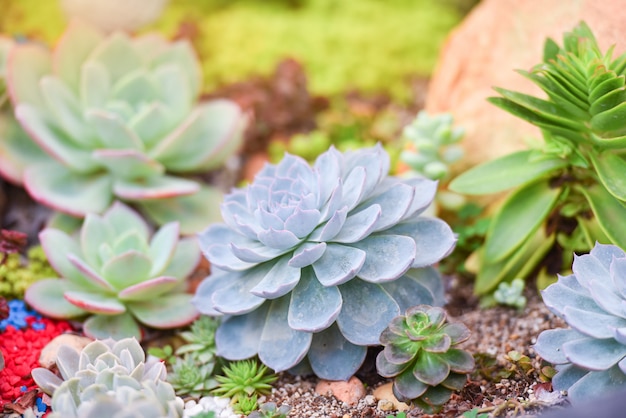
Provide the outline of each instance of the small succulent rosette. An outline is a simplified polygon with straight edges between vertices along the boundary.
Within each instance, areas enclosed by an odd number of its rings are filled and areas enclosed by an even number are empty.
[[[475,364],[474,359],[470,353],[457,347],[462,342],[467,340],[471,334],[463,323],[446,323],[446,313],[442,308],[425,305],[420,305],[408,309],[405,314],[394,318],[381,335],[380,342],[385,348],[378,354],[376,364],[378,373],[383,377],[394,378],[393,393],[400,401],[413,402],[427,412],[435,411],[449,399],[452,392],[463,388],[467,380],[467,374],[473,371]]]
[[[381,145],[342,154],[333,147],[318,157],[312,167],[302,158],[287,154],[278,165],[267,164],[248,187],[235,190],[225,197],[221,212],[226,223],[213,225],[199,235],[201,248],[212,265],[212,273],[198,288],[193,302],[204,315],[226,315],[216,334],[217,354],[231,360],[243,359],[258,355],[263,363],[278,371],[309,366],[320,377],[333,380],[348,379],[363,363],[368,345],[377,345],[380,334],[392,318],[416,303],[443,305],[443,288],[440,277],[432,265],[452,251],[456,239],[448,224],[438,219],[419,216],[434,198],[437,182],[422,178],[404,179],[389,177],[389,157]]]
[[[52,51],[32,42],[20,43],[11,49],[6,70],[7,85],[17,120],[32,139],[9,135],[0,139],[0,174],[13,183],[22,184],[35,200],[58,211],[81,218],[88,213],[102,213],[116,200],[132,202],[156,223],[162,224],[179,219],[184,233],[196,233],[218,218],[208,202],[216,199],[217,191],[187,177],[189,173],[201,172],[219,167],[240,145],[246,118],[235,103],[227,100],[216,100],[196,104],[202,87],[200,68],[192,47],[185,41],[169,42],[154,33],[134,38],[120,31],[108,35],[89,25],[74,20]]]
[[[552,312],[566,321],[570,328],[548,330],[541,333],[534,348],[543,359],[556,365],[557,374],[552,379],[553,388],[567,392],[572,402],[601,396],[610,391],[626,387],[626,255],[623,250],[616,246],[597,243],[588,255],[575,256],[572,268],[573,275],[560,276],[557,282],[551,285],[542,292],[544,303]]]
[[[44,315],[65,319],[90,315],[83,324],[83,331],[89,336],[95,338],[118,338],[133,337],[141,340],[142,332],[139,323],[156,328],[172,328],[190,324],[199,314],[191,304],[192,295],[187,293],[185,280],[198,263],[201,255],[195,238],[179,238],[178,223],[168,223],[152,235],[147,223],[134,211],[124,204],[116,202],[102,215],[88,214],[79,234],[69,235],[58,229],[50,228],[44,229],[39,236],[45,252],[51,264],[61,277],[40,280],[29,287],[24,295],[27,303]]]
[[[144,350],[135,338],[128,338],[117,341],[111,339],[94,341],[86,345],[80,353],[68,346],[59,347],[56,363],[60,376],[44,368],[33,369],[32,374],[35,381],[44,392],[52,396],[52,413],[49,417],[64,418],[101,417],[178,418],[183,416],[183,400],[177,397],[172,386],[165,381],[167,373],[164,364],[158,361],[146,361]]]

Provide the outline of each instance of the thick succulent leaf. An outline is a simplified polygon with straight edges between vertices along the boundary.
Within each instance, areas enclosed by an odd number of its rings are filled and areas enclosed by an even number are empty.
[[[52,158],[42,150],[26,133],[19,125],[16,120],[7,115],[0,115],[0,137],[2,137],[2,141],[0,141],[0,175],[9,181],[18,185],[22,185],[23,181],[24,170],[29,166],[42,163],[49,161]]]
[[[535,351],[545,360],[554,364],[564,364],[570,362],[562,349],[564,343],[584,338],[584,335],[572,329],[553,329],[541,332],[534,347]]]
[[[366,182],[366,170],[362,167],[358,167],[348,173],[348,176],[343,179],[341,202],[340,207],[347,207],[350,212],[363,198],[363,192]]]
[[[393,392],[397,399],[403,402],[409,402],[423,395],[429,387],[427,384],[416,379],[411,370],[412,369],[408,369],[396,377],[393,384]]]
[[[152,267],[149,273],[150,278],[160,274],[168,265],[174,256],[178,244],[179,230],[179,226],[177,222],[172,222],[161,227],[151,238],[148,255],[152,263]],[[198,248],[195,252],[199,252]]]
[[[120,314],[126,311],[126,307],[114,297],[99,293],[95,293],[78,290],[66,290],[63,295],[66,300],[78,307],[92,313],[108,315],[115,315]]]
[[[90,286],[89,281],[84,278],[82,274],[67,258],[67,254],[80,254],[80,248],[76,240],[71,237],[63,231],[53,228],[46,228],[39,233],[39,239],[50,265],[58,272],[60,276],[79,286],[83,285],[86,287]]]
[[[16,105],[15,110],[15,117],[21,124],[24,129],[30,136],[45,152],[64,165],[71,168],[76,171],[86,173],[93,172],[98,169],[98,164],[92,160],[89,151],[81,148],[75,143],[70,141],[68,137],[60,132],[54,121],[49,115],[29,104],[24,103]]]
[[[590,284],[590,291],[591,295],[598,305],[607,312],[613,315],[622,317],[626,317],[626,308],[624,300],[611,285],[611,283],[606,284],[604,280],[596,278]]]
[[[73,173],[55,162],[29,167],[24,174],[24,184],[31,197],[42,204],[77,217],[83,217],[88,213],[101,213],[112,203],[112,181],[108,176],[101,174],[83,175]]]
[[[211,297],[213,308],[223,313],[230,314],[241,314],[249,312],[261,305],[265,299],[250,293],[252,289],[262,281],[271,270],[275,264],[268,262],[238,273],[225,274],[217,277],[221,283],[219,288],[216,289]]]
[[[443,381],[441,385],[446,388],[455,391],[459,391],[463,389],[468,380],[467,374],[462,374],[451,372],[447,378]]]
[[[56,361],[56,364],[59,371],[64,380],[67,380],[75,376],[79,369],[79,355],[78,351],[74,348],[67,345],[61,345],[58,349]]]
[[[55,76],[47,75],[42,78],[39,84],[51,115],[54,117],[54,121],[59,125],[72,142],[84,148],[90,147],[94,145],[94,134],[89,125],[85,123],[82,111],[82,106],[74,91],[70,90],[64,82]]]
[[[390,281],[396,279],[405,273],[412,265],[415,257],[416,245],[412,238],[400,235],[373,235],[353,244],[356,248],[360,249],[366,253],[365,261],[357,274],[359,278],[370,282],[377,283]]]
[[[413,218],[421,213],[432,203],[436,193],[437,192],[438,182],[425,178],[416,177],[414,178],[404,179],[405,183],[411,185],[415,190],[414,196],[410,206],[403,218],[403,220]]]
[[[615,245],[607,244],[596,243],[594,247],[591,249],[590,254],[594,257],[598,259],[603,265],[608,266],[613,262],[613,258],[622,258],[626,257],[626,253],[619,247]]]
[[[308,268],[302,270],[302,276],[297,286],[292,290],[290,300],[288,320],[290,327],[296,330],[310,332],[319,332],[329,327],[335,320],[339,314],[342,306],[342,298],[340,293],[336,286],[323,287],[313,273],[312,269]]]
[[[25,292],[24,300],[31,306],[39,312],[49,317],[62,319],[75,317],[85,315],[86,311],[67,301],[64,297],[64,292],[73,288],[70,284],[64,280],[52,279],[44,279],[31,284]]]
[[[94,62],[86,62],[81,65],[80,91],[80,97],[82,104],[85,108],[103,108],[109,98],[111,87],[111,83],[110,76],[106,69],[101,64]]]
[[[82,259],[74,254],[66,254],[67,259],[71,262],[82,275],[85,280],[86,278],[87,284],[86,289],[92,288],[96,291],[104,292],[108,293],[114,290],[113,286],[100,274]]]
[[[343,298],[343,305],[337,320],[339,328],[346,339],[354,344],[361,345],[377,345],[382,332],[393,318],[401,314],[398,305],[388,293],[379,285],[357,279],[353,279],[339,287]],[[375,305],[376,309],[372,309]]]
[[[118,291],[145,281],[149,279],[149,274],[152,268],[152,261],[148,256],[138,251],[132,250],[116,256],[107,261],[102,267],[102,274],[108,282]]]
[[[195,238],[190,237],[188,238],[184,238],[178,241],[174,253],[166,267],[160,274],[163,276],[170,276],[175,277],[180,280],[187,278],[195,269],[202,257]]]
[[[196,96],[199,94],[201,89],[202,75],[200,65],[195,53],[193,47],[188,40],[179,40],[171,44],[165,43],[165,45],[158,48],[158,53],[151,57],[151,62],[154,67],[173,62],[179,63],[180,67],[186,71],[186,78],[191,84],[192,90]],[[145,41],[145,36],[133,39],[137,49],[141,50],[141,43]],[[161,46],[166,41],[160,41],[159,43]],[[154,45],[155,41],[150,41],[150,45]],[[155,48],[152,46],[153,53]]]
[[[135,150],[125,149],[101,149],[93,152],[92,157],[109,171],[113,177],[127,180],[140,179],[162,175],[164,172],[164,167],[157,162],[148,158],[142,153]]]
[[[149,300],[133,302],[129,302],[127,306],[130,312],[142,323],[151,327],[161,329],[181,327],[189,324],[198,317],[199,313],[191,302],[192,294],[176,293],[178,294],[165,295]]]
[[[577,365],[586,369],[593,370],[605,370],[617,364],[620,360],[626,356],[626,347],[613,339],[597,339],[584,337],[583,338],[565,342],[562,348],[565,353],[568,360]]]
[[[420,268],[435,264],[451,253],[457,240],[455,234],[447,223],[439,219],[435,218],[419,217],[409,222],[401,223],[385,231],[386,234],[395,234],[404,235],[412,238],[415,242],[416,247],[415,258],[412,264],[412,268]]]
[[[508,197],[491,222],[487,235],[484,250],[484,257],[492,262],[496,262],[508,256],[534,233],[544,221],[555,205],[561,193],[559,188],[551,188],[548,182],[539,181],[528,185],[516,191]]]
[[[381,209],[381,214],[376,223],[374,230],[379,231],[386,229],[393,225],[397,224],[404,216],[410,208],[416,192],[414,188],[406,184],[400,183],[396,183],[388,187],[381,193],[372,198],[365,201],[363,205],[378,205]]]
[[[230,232],[216,239],[214,234],[212,237],[206,237],[206,234],[203,234],[203,241],[209,245],[217,243],[230,243],[230,249],[235,256],[244,262],[253,263],[259,263],[271,260],[285,253],[285,251],[269,247],[255,240],[249,240],[227,227]],[[222,240],[226,236],[230,236],[234,238],[233,240]],[[298,247],[298,251],[303,250],[303,246],[308,244]],[[213,239],[212,243],[208,240]],[[217,228],[213,228],[214,232]]]
[[[445,302],[444,298],[443,285],[439,274],[434,268],[413,269],[410,270],[397,280],[380,284],[394,299],[402,312],[413,306],[423,304],[435,306],[442,306]]]
[[[296,236],[293,232],[286,230],[278,230],[273,228],[269,228],[258,233],[258,240],[265,245],[278,250],[288,250],[299,244],[302,240]]]
[[[425,351],[432,353],[443,353],[449,350],[451,345],[451,340],[449,336],[444,334],[436,334],[428,337],[422,341],[422,346]]]
[[[329,243],[324,253],[317,261],[312,264],[313,269],[320,283],[325,286],[332,286],[340,284],[350,280],[357,274],[365,262],[366,254],[364,251],[353,247]]]
[[[295,287],[301,279],[301,269],[289,266],[289,256],[285,256],[278,259],[269,272],[265,276],[250,292],[260,297],[264,298],[273,299],[285,295]]]
[[[626,161],[623,157],[616,154],[615,151],[605,151],[600,153],[591,152],[589,155],[600,180],[606,189],[612,195],[617,199],[622,201],[626,201],[626,179],[624,179],[623,173],[626,172]]]
[[[172,132],[150,151],[149,155],[164,164],[172,172],[186,172],[213,169],[224,163],[227,157],[233,154],[241,144],[242,136],[242,130],[247,122],[240,109],[235,103],[228,100],[214,100],[206,103],[196,108],[178,128]]]
[[[180,283],[180,279],[169,276],[161,276],[129,286],[118,293],[118,298],[123,301],[141,301],[150,300],[166,293],[176,287],[176,285]]]
[[[623,388],[626,383],[626,376],[616,366],[608,370],[588,373],[582,377],[568,389],[568,398],[575,405],[581,402],[600,399],[608,393]]]
[[[155,102],[160,99],[158,92],[160,86],[158,86],[159,80],[155,80],[157,70],[148,72],[143,69],[137,69],[126,74],[115,84],[111,93],[111,100],[116,101],[125,102],[135,109],[140,108],[147,103]],[[173,107],[178,105],[172,102]],[[181,106],[184,110],[186,106]]]
[[[264,326],[259,345],[259,358],[264,364],[278,372],[289,369],[300,363],[307,353],[311,344],[312,334],[308,332],[299,331],[291,328],[288,323],[288,315],[290,300],[287,296],[271,301]]]
[[[111,206],[103,215],[102,218],[113,230],[113,235],[107,235],[110,241],[114,241],[116,237],[126,234],[129,231],[133,231],[139,234],[141,240],[147,242],[149,238],[151,231],[150,227],[140,214],[123,203],[116,201]]]
[[[128,121],[128,126],[142,141],[146,149],[149,150],[157,143],[168,133],[175,127],[177,121],[173,119],[172,110],[161,103],[155,102],[143,107]]]
[[[270,303],[267,302],[254,311],[247,314],[229,317],[222,322],[216,332],[215,339],[217,350],[216,354],[229,360],[239,360],[251,357],[258,353],[261,338],[268,312]]]
[[[578,289],[566,286],[560,281],[551,285],[542,292],[543,301],[551,311],[562,317],[566,306],[575,306],[587,312],[599,314],[607,314],[604,310],[600,308],[587,292],[582,292]]]
[[[376,365],[377,373],[383,377],[390,378],[396,376],[408,367],[408,363],[396,364],[392,363],[387,360],[387,357],[384,352],[381,351],[377,356],[376,361]]]
[[[160,203],[166,199],[195,194],[200,190],[200,185],[195,181],[171,176],[163,175],[164,176],[151,177],[143,179],[115,179],[113,186],[113,191],[115,195],[125,200],[133,201],[156,200]]]
[[[330,380],[347,380],[356,373],[365,359],[367,351],[367,347],[355,345],[346,340],[335,324],[321,332],[314,334],[310,347],[308,355],[308,359],[313,370],[319,378]]]
[[[314,230],[311,233],[308,238],[309,241],[319,241],[324,242],[333,240],[343,228],[347,217],[347,207],[343,207],[342,209],[335,211],[327,222],[323,223]]]
[[[31,376],[39,388],[48,395],[52,395],[53,392],[62,384],[64,380],[63,380],[46,368],[39,367],[31,370]]]
[[[596,185],[579,189],[586,197],[597,220],[605,234],[610,238],[612,242],[622,248],[626,248],[626,223],[621,221],[626,218],[626,206],[609,193],[600,183]]]
[[[610,277],[610,264],[604,262],[591,254],[584,254],[581,256],[574,255],[574,260],[572,269],[577,281],[585,290],[580,289],[582,293],[587,293],[591,287],[592,282],[599,277],[602,278],[606,278]]]
[[[40,108],[45,108],[45,103],[38,86],[39,80],[45,75],[50,73],[52,68],[51,55],[49,51],[41,45],[36,43],[26,43],[12,49],[7,60],[7,85],[9,93],[14,104],[23,103],[28,103]]]
[[[458,193],[479,195],[494,193],[533,182],[538,179],[547,176],[564,167],[569,163],[564,159],[546,156],[537,159],[535,150],[526,150],[513,153],[470,169],[454,179],[449,185],[449,189]]]
[[[125,338],[134,338],[140,341],[142,336],[141,328],[129,313],[125,313],[120,315],[95,315],[88,318],[83,325],[83,332],[88,336],[95,339],[105,339],[110,338],[118,340]]]
[[[612,284],[619,293],[622,299],[626,299],[626,258],[617,258],[619,259],[614,259],[610,265],[610,276],[612,279]]]
[[[415,378],[431,386],[436,386],[446,379],[450,371],[450,365],[442,359],[439,354],[435,354],[425,351],[420,351],[417,356],[413,369],[413,374]]]
[[[372,232],[382,213],[381,205],[375,204],[353,214],[351,212],[342,224],[341,229],[337,234],[331,237],[327,230],[322,230],[320,238],[327,234],[332,241],[343,243],[353,243],[359,241],[370,234]]]
[[[474,369],[475,365],[475,361],[473,357],[470,353],[466,351],[461,349],[457,349],[453,348],[444,353],[440,355],[440,358],[446,362],[450,366],[450,370],[457,373],[471,373]]]
[[[576,382],[580,379],[587,374],[592,372],[576,366],[570,363],[563,365],[556,365],[557,374],[552,378],[552,383],[554,390],[562,391],[567,390]]]
[[[315,243],[311,243],[307,242],[300,246],[293,254],[293,255],[289,261],[289,266],[296,268],[302,268],[310,265],[317,261],[324,253],[326,249],[327,244],[325,242]]]
[[[613,332],[614,328],[626,327],[626,319],[612,315],[600,314],[576,308],[575,306],[566,306],[563,312],[564,318],[570,327],[584,334],[598,339],[613,338]]]
[[[425,393],[419,398],[415,400],[415,405],[425,411],[431,412],[435,412],[439,406],[443,405],[450,400],[452,392],[446,388],[442,384],[434,387],[429,387]]]
[[[391,338],[385,338],[387,333],[387,328],[381,335],[380,340],[382,344],[387,340],[388,342],[385,346],[383,353],[385,357],[386,362],[395,365],[404,365],[406,368],[407,363],[413,359],[421,348],[421,343],[413,341],[405,337],[396,338],[395,341],[389,341]]]
[[[452,323],[445,324],[442,328],[442,332],[450,336],[452,345],[455,345],[465,341],[470,337],[470,331],[464,324],[460,322]]]
[[[110,73],[113,83],[115,83],[126,74],[138,68],[142,68],[142,60],[139,54],[134,48],[128,35],[121,32],[117,32],[104,39],[98,46],[89,56],[88,61],[94,61],[102,64]]]

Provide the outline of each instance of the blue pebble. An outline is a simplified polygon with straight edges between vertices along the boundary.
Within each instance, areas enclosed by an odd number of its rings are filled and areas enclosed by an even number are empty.
[[[0,321],[0,331],[4,331],[7,326],[11,325],[17,329],[21,329],[27,327],[26,319],[29,317],[34,317],[37,319],[41,319],[41,315],[34,311],[27,308],[25,302],[19,299],[15,299],[8,302],[7,304],[9,308],[9,318]],[[40,330],[43,328],[43,324],[38,324],[38,328],[34,326],[33,328]]]

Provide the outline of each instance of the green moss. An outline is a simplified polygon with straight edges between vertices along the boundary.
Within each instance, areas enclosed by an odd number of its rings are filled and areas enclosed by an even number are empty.
[[[152,27],[172,36],[178,32],[183,21],[195,25],[200,34],[193,41],[202,60],[206,91],[210,90],[221,84],[239,81],[253,74],[269,74],[279,61],[288,56],[296,58],[305,65],[313,93],[333,95],[354,88],[368,92],[388,92],[397,99],[408,99],[407,79],[412,76],[427,76],[433,68],[441,45],[447,33],[460,19],[460,12],[451,3],[438,0],[360,0],[356,1],[312,0],[301,1],[301,7],[290,6],[290,2],[273,0],[172,0],[161,19]],[[2,28],[5,32],[32,35],[50,42],[62,32],[64,18],[56,1],[20,0],[9,5],[3,12]]]
[[[0,296],[9,299],[22,299],[27,288],[33,283],[38,280],[49,277],[58,277],[49,264],[41,246],[37,246],[29,249],[26,260],[22,261],[20,254],[9,254],[4,264],[0,265]]]

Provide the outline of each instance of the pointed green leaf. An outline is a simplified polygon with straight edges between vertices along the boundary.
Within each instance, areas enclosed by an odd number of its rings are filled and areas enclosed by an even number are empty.
[[[458,193],[471,194],[485,194],[494,193],[525,184],[548,175],[566,166],[568,161],[560,158],[549,157],[534,159],[535,151],[530,150],[516,152],[488,162],[468,170],[453,180],[449,185],[449,189]]]
[[[593,116],[591,120],[591,128],[596,134],[600,134],[604,133],[613,136],[618,136],[626,134],[626,124],[623,123],[626,118],[626,102],[621,104],[612,108],[611,109]]]
[[[626,160],[621,156],[612,151],[606,151],[599,153],[591,152],[590,155],[592,162],[599,176],[600,180],[607,190],[617,199],[624,201],[626,200]]]
[[[622,248],[626,248],[626,222],[623,221],[626,219],[626,207],[606,190],[603,186],[598,184],[591,187],[583,188],[579,189],[586,197],[597,220],[605,234],[610,238],[612,242]]]
[[[551,188],[547,182],[541,181],[528,185],[509,196],[493,219],[486,237],[484,257],[492,263],[503,259],[510,254],[532,235],[551,212],[561,192],[560,188]]]

